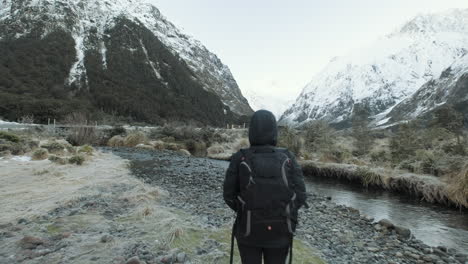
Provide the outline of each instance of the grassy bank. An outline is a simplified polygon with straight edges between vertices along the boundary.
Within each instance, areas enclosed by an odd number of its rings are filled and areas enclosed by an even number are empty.
[[[326,163],[307,161],[301,161],[302,168],[306,177],[321,177],[332,178],[360,184],[364,187],[369,188],[381,188],[390,191],[406,194],[420,198],[426,202],[458,207],[459,208],[468,208],[468,202],[466,193],[466,189],[461,186],[458,188],[434,176],[417,174],[394,170],[378,168],[372,168],[347,164],[340,164]]]

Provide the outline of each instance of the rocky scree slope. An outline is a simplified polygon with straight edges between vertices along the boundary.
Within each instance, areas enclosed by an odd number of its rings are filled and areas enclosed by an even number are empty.
[[[205,123],[220,125],[239,116],[252,114],[252,110],[243,96],[228,67],[198,41],[182,33],[160,13],[156,7],[137,0],[107,0],[103,1],[63,0],[54,1],[44,0],[0,0],[0,43],[1,47],[0,66],[0,91],[3,97],[15,102],[17,106],[2,107],[0,113],[5,116],[23,114],[33,111],[40,118],[45,115],[57,114],[59,108],[82,109],[98,109],[108,113],[129,116],[137,120],[154,122],[170,119],[193,119]],[[28,105],[22,101],[33,102]]]
[[[444,70],[456,61],[468,53],[468,10],[455,9],[446,12],[426,15],[419,15],[392,33],[380,39],[371,45],[353,52],[346,56],[333,59],[304,89],[296,101],[282,116],[281,121],[288,124],[300,125],[312,120],[324,120],[338,125],[347,126],[356,104],[362,106],[374,117],[376,125],[382,125],[390,121],[387,115],[391,109],[404,100],[411,97],[422,86],[433,79],[439,78]]]

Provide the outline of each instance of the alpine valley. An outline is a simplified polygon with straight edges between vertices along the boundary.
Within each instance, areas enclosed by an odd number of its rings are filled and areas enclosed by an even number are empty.
[[[419,15],[390,34],[383,37],[371,45],[355,51],[346,56],[333,59],[304,89],[293,105],[282,115],[281,122],[296,126],[301,125],[313,120],[324,120],[338,127],[349,127],[353,111],[358,106],[371,116],[373,127],[386,126],[425,115],[440,106],[450,104],[467,114],[468,92],[468,10],[454,9],[442,13]]]
[[[195,121],[199,123],[221,126],[229,122],[239,121],[253,112],[242,94],[228,67],[198,41],[182,33],[162,15],[155,6],[136,0],[0,0],[0,116],[11,120],[26,115],[34,115],[36,121],[43,122],[49,118],[61,119],[71,112],[82,112],[97,116],[117,116],[135,121],[160,124],[169,121]]]

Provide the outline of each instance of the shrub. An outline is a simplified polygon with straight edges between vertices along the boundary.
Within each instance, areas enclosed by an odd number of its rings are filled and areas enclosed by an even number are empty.
[[[280,130],[279,135],[279,140],[278,145],[281,147],[287,148],[297,156],[301,155],[302,150],[304,145],[304,141],[297,133],[293,128],[285,127]]]
[[[79,146],[87,144],[94,144],[98,142],[99,137],[95,127],[93,126],[89,126],[87,118],[85,114],[77,112],[69,114],[65,117],[64,122],[67,124],[72,126],[67,137],[67,141],[71,143],[71,144],[75,146]]]
[[[57,142],[51,142],[41,146],[43,148],[47,149],[49,153],[60,153],[64,151],[65,150],[65,146]]]
[[[25,153],[29,150],[27,146],[21,143],[15,143],[7,141],[0,140],[0,152],[5,152],[4,155],[10,154],[15,155],[21,155]]]
[[[20,137],[14,134],[8,132],[2,131],[0,131],[0,139],[2,139],[15,143],[19,143],[21,141]]]
[[[124,140],[124,146],[129,147],[134,147],[138,145],[139,144],[144,144],[148,141],[145,135],[141,132],[133,132],[125,137]]]
[[[57,164],[64,165],[67,163],[67,160],[63,158],[53,155],[49,156],[48,160],[52,162]]]
[[[94,144],[98,142],[99,136],[95,128],[93,127],[88,127],[82,126],[84,127],[75,127],[70,130],[70,133],[67,137],[67,141],[71,143],[71,144],[75,146],[79,146],[87,144]]]
[[[436,175],[437,177],[436,160],[434,153],[430,151],[422,150],[417,150],[416,153],[416,161],[417,159],[415,170],[416,173],[422,173]]]
[[[35,160],[44,160],[48,158],[48,153],[47,149],[41,148],[36,150],[35,150],[32,155],[32,159]]]
[[[386,162],[390,160],[390,155],[387,151],[383,150],[375,152],[372,152],[370,155],[372,161],[375,162]]]
[[[205,142],[197,141],[193,140],[189,140],[185,142],[186,149],[193,155],[198,156],[205,156],[207,151],[207,146]]]
[[[123,136],[127,134],[127,132],[125,128],[121,126],[116,126],[111,129],[107,130],[106,129],[106,134],[107,134],[109,138],[111,138],[118,135],[121,136]]]
[[[329,150],[333,148],[335,143],[334,138],[335,130],[329,126],[326,121],[313,121],[308,124],[304,127],[305,133],[305,143],[308,148],[309,149],[315,152],[325,151]]]
[[[74,156],[70,158],[69,158],[68,162],[71,164],[82,165],[84,163],[85,159],[86,158],[81,155],[76,155]]]
[[[110,147],[123,147],[124,145],[124,138],[120,136],[115,136],[110,139],[109,140],[107,144]]]
[[[80,153],[85,153],[89,155],[92,155],[94,151],[94,148],[89,145],[85,145],[81,147],[80,147],[78,151]]]
[[[417,149],[423,149],[421,139],[419,136],[419,132],[415,123],[401,124],[396,134],[391,137],[390,143],[390,147],[392,159],[393,164],[397,164],[403,161],[406,161],[415,155]]]

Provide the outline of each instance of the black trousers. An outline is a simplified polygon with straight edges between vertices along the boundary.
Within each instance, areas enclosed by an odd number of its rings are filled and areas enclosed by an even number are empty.
[[[289,247],[283,248],[264,248],[252,247],[239,244],[238,246],[241,258],[242,264],[262,264],[262,255],[264,259],[264,264],[285,264],[289,251]]]

